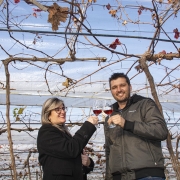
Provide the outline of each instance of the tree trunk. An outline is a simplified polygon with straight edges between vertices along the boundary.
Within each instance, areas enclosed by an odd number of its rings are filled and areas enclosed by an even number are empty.
[[[7,128],[8,138],[9,144],[11,160],[11,167],[10,167],[13,171],[13,178],[11,179],[16,180],[17,180],[17,176],[16,167],[14,154],[13,149],[13,143],[11,133],[11,128],[10,117],[9,113],[10,109],[10,76],[8,68],[8,63],[9,65],[8,61],[3,61],[4,67],[5,67],[6,79],[6,116]]]
[[[147,60],[146,57],[147,54],[145,53],[139,60],[140,65],[142,69],[146,75],[147,78],[150,86],[152,95],[161,113],[163,114],[162,106],[161,105],[159,101],[155,86],[154,80],[150,72],[146,63]],[[177,180],[180,180],[180,163],[178,159],[175,155],[172,147],[172,138],[169,132],[168,131],[168,136],[166,141],[168,150],[169,150],[169,152],[172,164],[173,170],[174,170],[176,174]]]

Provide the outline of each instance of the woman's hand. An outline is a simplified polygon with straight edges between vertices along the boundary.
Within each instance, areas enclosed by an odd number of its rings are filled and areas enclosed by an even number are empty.
[[[98,123],[98,117],[96,116],[90,116],[87,121],[88,121],[94,125],[97,125]]]
[[[91,162],[89,156],[88,158],[88,154],[87,156],[84,149],[83,148],[83,153],[81,155],[82,163],[83,165],[88,167],[89,166]]]

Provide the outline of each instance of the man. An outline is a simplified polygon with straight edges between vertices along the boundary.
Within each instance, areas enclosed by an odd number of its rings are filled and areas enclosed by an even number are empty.
[[[161,113],[155,103],[152,99],[143,97],[135,94],[130,98],[131,89],[132,89],[129,78],[125,74],[121,73],[114,73],[109,79],[110,88],[112,95],[117,102],[113,104],[113,112],[110,118],[106,117],[104,128],[105,132],[106,146],[106,180],[132,180],[136,179],[141,180],[149,180],[147,179],[156,180],[165,180],[164,167],[164,162],[161,145],[161,141],[166,140],[168,132],[166,124],[162,114]],[[108,125],[114,124],[116,125],[113,129]]]

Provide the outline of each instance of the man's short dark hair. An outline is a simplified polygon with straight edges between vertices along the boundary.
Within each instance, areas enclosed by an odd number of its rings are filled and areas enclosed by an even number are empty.
[[[115,80],[119,78],[125,78],[127,83],[129,84],[127,85],[130,85],[130,81],[127,75],[123,73],[114,73],[114,75],[113,73],[109,79],[109,86],[110,84],[110,82],[113,80]],[[112,86],[110,86],[110,87],[111,87]]]

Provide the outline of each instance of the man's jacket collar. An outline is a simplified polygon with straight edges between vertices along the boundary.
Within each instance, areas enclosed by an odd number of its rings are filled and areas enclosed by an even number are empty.
[[[143,99],[145,99],[145,97],[135,94],[131,96],[128,100],[126,106],[122,109],[124,109],[130,106],[130,105],[135,103]],[[119,106],[118,102],[117,102],[113,104],[113,110],[115,111],[119,111]]]

